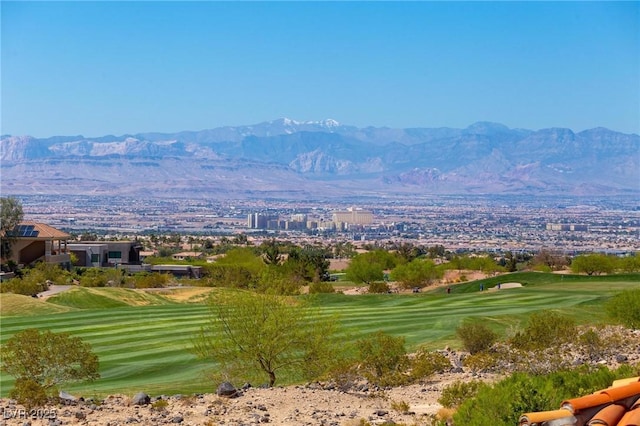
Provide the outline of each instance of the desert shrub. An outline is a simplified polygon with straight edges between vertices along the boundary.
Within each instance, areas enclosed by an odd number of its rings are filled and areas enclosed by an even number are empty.
[[[32,379],[20,377],[16,379],[13,389],[9,392],[9,397],[16,400],[20,404],[24,406],[28,411],[34,407],[40,407],[46,404],[48,397],[45,388],[39,383]]]
[[[163,411],[167,408],[168,404],[168,401],[164,399],[158,399],[151,404],[151,408],[154,410],[159,411]]]
[[[332,381],[339,390],[346,392],[353,388],[360,378],[355,364],[351,362],[344,362],[340,363],[336,363],[328,373],[328,379]]]
[[[170,282],[170,274],[152,273],[143,272],[133,276],[133,283],[136,288],[161,288],[167,286]]]
[[[13,278],[4,282],[0,283],[0,293],[10,293],[30,296],[49,289],[45,282],[40,282],[27,277],[22,278]]]
[[[390,289],[387,283],[383,281],[374,281],[369,284],[368,288],[368,292],[371,293],[387,293]]]
[[[578,340],[579,344],[585,349],[588,355],[592,359],[602,356],[603,353],[606,348],[605,342],[601,339],[598,333],[592,329],[589,329],[579,335]]]
[[[640,329],[640,289],[634,289],[630,290],[626,290],[616,295],[607,302],[605,306],[607,314],[613,319],[629,328]]]
[[[408,377],[404,374],[408,366],[408,360],[405,349],[403,337],[395,337],[387,334],[382,331],[378,331],[372,335],[355,342],[359,353],[359,358],[362,364],[363,375],[372,383],[381,386],[393,386],[402,384],[406,382]]]
[[[431,415],[429,420],[431,421],[425,425],[429,426],[448,426],[453,425],[453,414],[455,413],[455,409],[447,408],[444,407],[439,409],[435,416]]]
[[[495,368],[498,364],[498,360],[495,354],[490,353],[486,352],[480,352],[475,354],[467,356],[463,361],[463,365],[469,369],[474,372],[489,371]]]
[[[11,337],[2,347],[2,371],[16,378],[16,388],[14,388],[16,399],[29,400],[32,405],[41,402],[41,394],[54,391],[58,385],[78,381],[93,380],[99,377],[98,366],[98,357],[93,353],[89,344],[77,337],[73,337],[66,333],[55,333],[47,330],[42,332],[36,329],[25,329]]]
[[[410,411],[410,407],[408,403],[404,400],[398,401],[393,400],[395,401],[391,401],[391,409],[401,414],[407,413]]]
[[[481,381],[473,380],[468,382],[460,381],[458,380],[444,388],[438,402],[446,408],[452,408],[454,409],[458,407],[467,400],[475,397],[483,383]]]
[[[82,272],[79,276],[79,282],[81,286],[86,287],[103,287],[107,286],[109,279],[105,273],[99,268],[88,268]]]
[[[356,419],[350,420],[344,424],[346,425],[344,426],[371,426],[371,423],[366,420],[367,419],[361,418],[360,419]]]
[[[561,344],[572,340],[576,334],[577,329],[574,321],[570,318],[559,314],[553,311],[543,311],[532,314],[527,323],[526,327],[522,332],[518,332],[511,340],[513,346],[520,349],[533,350],[542,349]]]
[[[38,262],[33,267],[25,269],[19,277],[13,278],[5,282],[0,285],[0,292],[27,295],[33,295],[48,290],[50,284],[65,284],[70,274],[57,265],[47,264],[43,262]]]
[[[479,386],[476,396],[463,402],[453,417],[455,423],[467,426],[503,426],[517,424],[520,415],[526,412],[551,410],[557,408],[563,400],[591,393],[610,386],[613,380],[634,375],[635,371],[632,367],[624,366],[614,371],[602,367],[594,371],[585,368],[569,371],[564,371],[541,375],[535,375],[524,373],[516,373],[492,385],[483,384]]]
[[[432,352],[422,348],[420,348],[410,362],[411,374],[411,378],[414,382],[428,377],[437,372],[445,371],[451,369],[451,363],[446,356],[438,352]]]
[[[309,286],[309,293],[313,294],[320,293],[333,293],[335,292],[335,288],[333,286],[330,282],[322,281],[318,281],[320,282],[312,282]]]
[[[475,397],[464,402],[460,405],[453,417],[455,423],[467,426],[497,426],[517,424],[520,416],[524,412],[549,410],[557,407],[544,391],[538,388],[539,384],[534,381],[533,376],[518,373],[492,386],[486,385],[480,385]]]
[[[464,348],[472,354],[487,350],[497,339],[498,335],[485,325],[475,320],[467,320],[460,325],[456,330],[456,334],[462,341]]]

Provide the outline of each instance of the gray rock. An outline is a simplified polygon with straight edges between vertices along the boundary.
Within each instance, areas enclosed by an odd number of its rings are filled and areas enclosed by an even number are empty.
[[[621,363],[628,361],[628,357],[626,355],[622,354],[618,354],[617,356],[616,354],[616,362]]]
[[[146,405],[150,404],[151,400],[150,396],[147,394],[143,392],[139,392],[133,397],[132,401],[131,401],[133,405]]]
[[[184,419],[182,416],[178,415],[174,417],[173,417],[171,421],[173,423],[181,423],[185,420]]]
[[[78,398],[72,395],[67,392],[61,390],[59,393],[59,397],[61,401],[61,403],[66,404],[70,404],[74,403],[78,401]]]
[[[82,411],[76,411],[75,414],[76,419],[77,419],[81,420],[86,418],[86,414]]]
[[[216,393],[218,396],[222,396],[230,398],[236,397],[238,396],[238,392],[236,388],[229,382],[222,382],[218,387]]]

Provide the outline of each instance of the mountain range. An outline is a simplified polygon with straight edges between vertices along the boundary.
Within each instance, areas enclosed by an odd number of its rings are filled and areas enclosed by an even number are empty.
[[[0,176],[3,194],[80,194],[189,197],[203,196],[295,198],[448,194],[532,194],[608,195],[640,193],[640,136],[599,128],[576,132],[566,128],[553,128],[538,130],[512,129],[498,123],[480,122],[463,129],[449,128],[415,128],[359,127],[343,125],[334,120],[301,122],[285,118],[253,125],[221,127],[209,130],[94,137],[58,136],[48,138],[2,135],[0,146]]]

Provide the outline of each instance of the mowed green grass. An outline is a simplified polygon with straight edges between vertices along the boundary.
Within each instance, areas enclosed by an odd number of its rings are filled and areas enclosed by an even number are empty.
[[[86,396],[143,391],[155,395],[215,391],[208,377],[211,365],[196,358],[190,351],[193,338],[207,321],[208,307],[201,303],[182,303],[175,298],[120,289],[75,289],[51,299],[35,306],[30,302],[25,307],[41,311],[36,315],[26,311],[23,315],[10,314],[0,317],[0,344],[25,328],[49,329],[58,332],[68,332],[89,342],[100,359],[101,379],[90,384],[75,384],[64,389]],[[466,318],[474,318],[487,324],[503,335],[513,328],[524,325],[530,313],[544,309],[554,309],[571,316],[581,323],[605,322],[606,318],[603,308],[604,302],[618,291],[640,287],[640,274],[603,277],[564,276],[536,273],[522,273],[482,280],[487,289],[500,282],[519,282],[526,285],[522,288],[479,292],[479,281],[452,286],[451,295],[442,288],[418,294],[403,295],[393,294],[350,296],[335,294],[317,296],[312,300],[319,308],[319,315],[337,316],[344,327],[343,339],[357,339],[378,330],[405,337],[409,350],[424,345],[432,349],[447,346],[460,347],[455,335],[455,328]],[[3,374],[0,378],[0,394],[5,396],[13,384],[13,378]],[[0,300],[4,304],[6,294]]]

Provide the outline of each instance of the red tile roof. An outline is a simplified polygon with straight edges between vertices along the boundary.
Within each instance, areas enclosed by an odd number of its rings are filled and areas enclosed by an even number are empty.
[[[598,391],[592,394],[563,401],[560,410],[526,413],[521,416],[519,422],[520,426],[567,426],[571,425],[582,426],[602,425],[607,426],[640,426],[640,377],[614,381],[611,387]]]
[[[19,224],[22,225],[33,225],[35,230],[39,232],[37,238],[58,239],[68,239],[72,236],[65,232],[61,231],[46,224],[32,221],[24,221]]]

